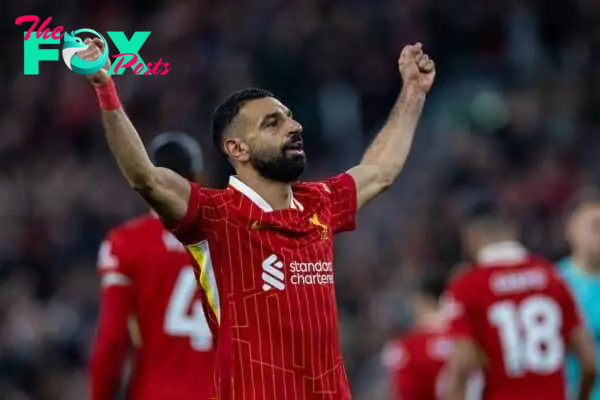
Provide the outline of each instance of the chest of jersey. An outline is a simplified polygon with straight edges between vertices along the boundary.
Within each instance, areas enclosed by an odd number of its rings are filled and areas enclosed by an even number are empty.
[[[213,263],[219,266],[215,271],[220,293],[221,302],[224,306],[223,323],[233,326],[232,337],[237,354],[252,353],[252,357],[268,360],[275,358],[271,363],[285,365],[288,369],[307,368],[319,364],[326,370],[332,370],[339,361],[338,349],[337,312],[334,287],[333,238],[329,228],[329,217],[325,211],[301,212],[295,209],[269,213],[239,213],[231,216],[223,230],[207,242],[219,240],[221,245],[214,246]],[[262,343],[257,348],[253,343]]]
[[[228,254],[221,254],[229,269],[240,279],[230,279],[231,290],[230,294],[234,296],[245,296],[249,294],[268,294],[305,289],[309,287],[313,289],[332,289],[334,281],[333,250],[333,236],[329,227],[329,214],[327,209],[314,209],[308,212],[291,209],[266,213],[250,212],[239,212],[232,217],[229,228],[231,241]]]

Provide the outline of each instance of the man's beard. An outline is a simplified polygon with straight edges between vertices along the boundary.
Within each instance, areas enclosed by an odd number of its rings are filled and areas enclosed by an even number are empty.
[[[287,183],[290,183],[297,180],[303,172],[306,166],[306,158],[304,154],[296,154],[292,156],[287,155],[284,150],[277,158],[271,158],[251,157],[250,160],[251,165],[255,168],[262,177],[269,180]]]

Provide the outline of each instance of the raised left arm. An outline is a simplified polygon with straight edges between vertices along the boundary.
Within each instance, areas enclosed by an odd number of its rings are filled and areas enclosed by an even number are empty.
[[[403,87],[399,97],[394,106],[385,125],[364,154],[360,164],[347,171],[354,179],[357,187],[358,209],[387,189],[399,174],[407,158],[425,101],[426,95],[433,83],[435,76],[435,65],[423,51],[421,43],[405,46],[398,61],[399,70],[403,79]]]

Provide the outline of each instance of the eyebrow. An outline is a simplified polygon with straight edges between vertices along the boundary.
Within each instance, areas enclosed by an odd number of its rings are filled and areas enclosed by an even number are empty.
[[[278,111],[275,111],[270,113],[263,117],[260,123],[260,126],[263,127],[270,119],[275,118],[280,118],[282,112]],[[291,110],[287,109],[286,108],[283,112],[286,116],[291,118],[293,114]]]

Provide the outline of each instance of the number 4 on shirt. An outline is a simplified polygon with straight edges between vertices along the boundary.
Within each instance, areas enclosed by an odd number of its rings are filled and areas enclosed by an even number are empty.
[[[201,301],[196,298],[197,283],[194,272],[193,267],[189,266],[182,269],[173,290],[165,316],[165,323],[164,328],[166,334],[179,337],[189,337],[191,342],[192,349],[199,351],[208,351],[212,348],[213,340],[202,305]],[[191,309],[191,314],[187,311]]]

